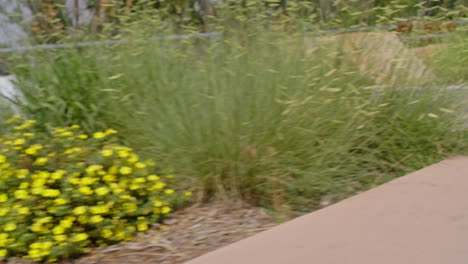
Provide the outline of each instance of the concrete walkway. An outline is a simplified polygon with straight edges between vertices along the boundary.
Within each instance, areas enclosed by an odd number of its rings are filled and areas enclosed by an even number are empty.
[[[296,219],[264,232],[190,261],[185,264],[444,264],[468,264],[468,157],[456,157],[428,167],[328,207]]]

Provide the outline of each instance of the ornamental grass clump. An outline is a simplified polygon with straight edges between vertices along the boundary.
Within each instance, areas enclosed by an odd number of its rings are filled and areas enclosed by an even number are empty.
[[[56,128],[49,135],[35,134],[33,120],[22,121],[20,116],[15,116],[7,121],[0,136],[0,259],[11,256],[20,256],[37,261],[45,261],[52,262],[61,259],[76,256],[94,246],[101,246],[131,239],[139,231],[146,231],[155,222],[163,216],[171,212],[171,206],[183,198],[174,191],[169,188],[163,179],[171,179],[170,171],[160,171],[151,160],[142,161],[138,155],[130,148],[116,144],[112,136],[118,132],[110,129],[89,136],[80,132],[80,126]]]

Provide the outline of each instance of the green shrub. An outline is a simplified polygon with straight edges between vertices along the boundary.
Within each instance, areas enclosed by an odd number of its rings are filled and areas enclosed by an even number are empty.
[[[111,137],[118,132],[112,129],[95,133],[90,137],[81,133],[79,126],[56,128],[47,136],[35,133],[33,119],[22,122],[18,115],[7,121],[8,125],[3,127],[3,135],[0,140],[0,258],[8,256],[22,256],[38,261],[52,261],[78,255],[92,246],[100,246],[125,240],[131,240],[135,232],[147,230],[151,224],[170,212],[172,205],[184,199],[167,186],[161,175],[171,178],[167,173],[159,170],[151,160],[141,161],[138,155],[130,148],[115,144]]]

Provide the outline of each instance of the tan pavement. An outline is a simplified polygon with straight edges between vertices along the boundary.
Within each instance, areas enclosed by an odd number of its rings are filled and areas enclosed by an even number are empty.
[[[188,262],[185,264],[468,264],[468,157],[456,157],[436,164],[340,202],[336,204],[296,219],[254,236],[215,251]]]

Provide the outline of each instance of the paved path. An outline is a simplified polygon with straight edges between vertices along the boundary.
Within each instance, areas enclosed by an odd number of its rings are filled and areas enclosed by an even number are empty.
[[[317,211],[188,262],[185,264],[400,264],[468,264],[468,157],[457,157],[439,163],[393,181],[323,209]]]

